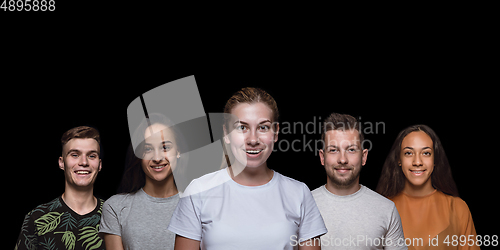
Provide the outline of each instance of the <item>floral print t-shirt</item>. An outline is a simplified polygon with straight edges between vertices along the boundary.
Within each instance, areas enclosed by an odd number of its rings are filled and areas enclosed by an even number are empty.
[[[95,209],[89,213],[84,215],[79,215],[67,206],[61,196],[49,202],[38,206],[26,215],[16,244],[15,249],[25,249],[32,250],[36,249],[83,250],[93,250],[106,249],[102,239],[98,236],[99,226],[104,200],[98,198],[98,203]]]

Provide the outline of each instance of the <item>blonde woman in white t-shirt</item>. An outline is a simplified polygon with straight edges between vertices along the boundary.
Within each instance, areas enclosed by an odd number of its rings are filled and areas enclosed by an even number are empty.
[[[227,153],[226,157],[231,164],[227,167],[193,180],[186,190],[188,194],[192,189],[203,190],[181,198],[172,218],[168,229],[176,234],[175,249],[179,250],[218,249],[279,249],[320,250],[319,237],[327,232],[325,225],[308,187],[303,183],[281,175],[267,166],[267,161],[273,150],[274,144],[278,139],[279,125],[278,120],[279,114],[275,100],[266,92],[257,88],[244,88],[237,92],[227,101],[224,112],[232,115],[233,119],[229,119],[224,122],[224,141]],[[223,183],[215,186],[210,186],[210,183]]]

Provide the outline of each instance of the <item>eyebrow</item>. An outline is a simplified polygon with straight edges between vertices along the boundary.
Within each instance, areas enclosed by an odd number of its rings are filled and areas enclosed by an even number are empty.
[[[243,121],[238,120],[234,122],[233,125],[241,124],[245,125],[249,125],[248,123]],[[268,119],[265,120],[258,123],[259,124],[268,123],[266,122],[271,123],[273,123]]]
[[[80,154],[83,152],[77,149],[70,149],[67,154],[68,156],[69,154],[74,152],[75,153]],[[99,155],[99,152],[95,150],[90,150],[92,151],[88,151],[87,154],[90,154],[95,153]]]
[[[414,149],[413,147],[406,147],[404,149],[403,147],[403,151],[405,149],[415,150]],[[422,150],[429,149],[433,149],[430,147],[423,147]]]
[[[354,147],[358,147],[358,145],[356,144],[350,144],[345,148]],[[328,145],[327,148],[329,147],[338,148],[338,146],[334,145]]]
[[[165,140],[167,141],[162,141],[161,144],[165,144],[169,143],[173,144],[173,142],[171,141]],[[145,143],[145,145],[149,145],[152,146],[152,144],[150,143]]]

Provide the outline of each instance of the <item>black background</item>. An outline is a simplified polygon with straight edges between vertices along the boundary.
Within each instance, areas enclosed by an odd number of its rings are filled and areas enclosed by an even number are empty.
[[[416,124],[425,124],[434,129],[441,140],[451,165],[454,178],[462,198],[470,208],[478,234],[483,235],[497,234],[498,210],[495,205],[498,190],[496,186],[498,105],[495,98],[496,69],[490,61],[489,49],[482,43],[458,42],[452,33],[426,40],[407,34],[406,38],[417,41],[411,43],[401,38],[392,40],[383,35],[366,37],[360,41],[345,40],[338,44],[330,40],[317,44],[322,36],[308,36],[308,42],[295,41],[294,27],[276,35],[272,32],[253,37],[244,33],[214,41],[212,31],[197,32],[189,30],[181,35],[164,32],[170,25],[151,33],[142,30],[143,26],[136,26],[110,19],[106,23],[75,25],[66,19],[33,19],[30,23],[19,23],[27,16],[10,14],[8,25],[14,32],[3,31],[2,52],[2,93],[4,146],[3,184],[8,220],[8,234],[3,244],[13,248],[25,215],[37,205],[50,201],[64,192],[64,176],[57,163],[61,152],[60,139],[63,132],[75,126],[88,125],[96,128],[101,132],[103,166],[95,185],[95,195],[105,199],[115,194],[123,171],[126,149],[130,142],[126,111],[128,104],[141,94],[155,87],[189,75],[195,76],[206,113],[222,112],[225,102],[236,91],[245,86],[261,87],[276,99],[280,113],[280,122],[302,122],[323,119],[332,112],[345,113],[361,118],[361,122],[384,122],[386,132],[366,135],[373,145],[361,174],[361,184],[375,190],[383,162],[396,136],[405,127]],[[325,173],[315,152],[289,152],[272,153],[267,165],[284,175],[305,182],[312,190],[327,182]],[[279,140],[303,139],[302,134],[279,134]],[[320,140],[320,133],[306,136],[308,140]],[[179,40],[187,32],[195,37]],[[84,14],[84,22],[92,16]],[[64,18],[73,14],[66,12]]]

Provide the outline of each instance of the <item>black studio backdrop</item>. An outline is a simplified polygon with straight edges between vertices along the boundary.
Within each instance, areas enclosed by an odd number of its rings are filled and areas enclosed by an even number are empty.
[[[457,84],[451,88],[449,84],[439,87],[438,82],[410,79],[402,73],[398,76],[387,72],[359,72],[345,73],[322,71],[305,72],[298,68],[265,71],[249,70],[234,71],[216,67],[212,70],[203,70],[187,66],[178,71],[168,67],[160,67],[138,70],[130,66],[114,67],[95,66],[87,68],[74,68],[70,67],[44,71],[38,78],[20,76],[16,83],[33,82],[28,86],[23,85],[16,89],[17,100],[11,105],[16,107],[8,119],[17,125],[8,129],[14,135],[14,157],[9,157],[10,174],[3,179],[15,184],[7,188],[8,204],[14,204],[9,211],[12,218],[8,238],[9,247],[14,245],[25,214],[38,205],[50,201],[64,192],[64,176],[57,163],[61,152],[60,139],[63,132],[75,126],[88,125],[97,128],[101,132],[102,148],[102,168],[95,185],[95,196],[106,199],[115,194],[123,173],[126,150],[130,142],[126,112],[128,104],[141,94],[157,86],[191,75],[195,76],[205,112],[222,112],[226,101],[236,91],[245,86],[259,87],[269,92],[276,100],[280,113],[281,132],[273,154],[268,159],[268,166],[284,175],[306,183],[311,190],[326,183],[326,175],[319,159],[316,146],[320,136],[320,123],[332,112],[351,114],[359,119],[364,127],[369,150],[367,163],[361,173],[361,184],[375,190],[383,163],[396,136],[405,127],[416,124],[426,124],[435,130],[444,145],[461,198],[466,201],[472,213],[478,234],[493,234],[491,220],[485,216],[493,213],[493,208],[485,205],[487,191],[491,190],[492,176],[485,170],[481,170],[481,143],[485,135],[469,127],[463,120],[473,112],[482,108],[483,104],[473,101],[470,91]],[[469,77],[458,72],[445,72],[454,77],[446,82],[451,82]]]

